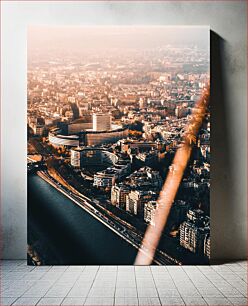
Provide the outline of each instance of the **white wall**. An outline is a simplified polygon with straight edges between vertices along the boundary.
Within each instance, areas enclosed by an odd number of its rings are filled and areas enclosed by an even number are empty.
[[[26,40],[27,26],[37,24],[71,25],[98,24],[108,24],[173,25],[210,25],[211,30],[218,35],[212,34],[212,70],[213,76],[212,91],[212,188],[211,197],[212,257],[218,259],[225,259],[246,258],[246,235],[247,231],[246,222],[247,215],[246,206],[246,169],[247,133],[246,125],[247,103],[247,77],[246,46],[247,42],[246,29],[247,16],[246,1],[175,1],[118,3],[113,1],[107,2],[61,1],[57,2],[47,1],[3,1],[2,7],[2,105],[1,122],[2,126],[1,151],[1,225],[3,232],[3,258],[14,259],[26,258],[26,236],[27,232],[26,203],[26,65]]]

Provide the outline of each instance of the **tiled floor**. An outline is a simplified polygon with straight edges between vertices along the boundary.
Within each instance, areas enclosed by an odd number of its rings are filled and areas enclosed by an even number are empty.
[[[25,261],[1,261],[1,300],[0,305],[96,305],[143,305],[171,305],[247,305],[247,262],[237,262],[223,265],[201,266],[166,266],[162,267],[154,266],[73,266],[49,266],[37,267],[27,266]]]

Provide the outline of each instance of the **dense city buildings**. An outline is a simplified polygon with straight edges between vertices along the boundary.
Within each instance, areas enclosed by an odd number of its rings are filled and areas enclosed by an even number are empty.
[[[176,152],[182,143],[188,122],[192,119],[194,108],[202,93],[209,83],[209,47],[195,44],[165,43],[144,48],[132,46],[123,50],[116,48],[97,49],[75,54],[55,55],[51,52],[43,58],[33,53],[29,56],[28,71],[28,128],[29,146],[35,148],[35,152],[41,154],[49,174],[62,185],[70,189],[70,195],[75,193],[78,197],[83,194],[97,213],[98,218],[101,211],[109,225],[117,231],[118,226],[112,223],[122,220],[122,226],[133,227],[142,232],[147,225],[156,226],[155,215],[158,208],[158,197],[168,172],[172,170],[171,165]],[[204,121],[198,134],[193,141],[191,157],[171,209],[163,235],[175,244],[174,258],[185,252],[191,256],[199,256],[206,259],[210,257],[210,227],[209,223],[210,205],[209,195],[210,187],[210,114],[208,109]],[[126,233],[122,228],[121,233]]]
[[[94,174],[94,181],[93,185],[97,187],[103,187],[103,188],[107,187],[111,187],[116,183],[114,182],[122,180],[125,177],[131,172],[131,168],[130,163],[124,163],[118,162],[120,163],[113,164],[115,165],[104,170],[96,172],[96,174]]]
[[[70,150],[71,154],[71,165],[74,167],[82,168],[86,166],[113,165],[118,163],[119,157],[118,155],[105,149],[98,148],[94,147],[77,147]]]
[[[187,214],[187,220],[183,222],[180,226],[180,245],[190,250],[192,252],[202,255],[205,253],[208,257],[210,252],[209,248],[210,242],[209,234],[210,230],[209,217],[204,215],[203,211],[198,209],[196,210],[189,210]]]

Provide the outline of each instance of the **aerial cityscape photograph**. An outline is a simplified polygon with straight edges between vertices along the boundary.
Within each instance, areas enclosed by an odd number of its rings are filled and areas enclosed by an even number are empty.
[[[159,199],[164,184],[169,174],[177,171],[173,165],[174,156],[183,145],[191,123],[197,111],[197,105],[208,88],[210,79],[209,27],[201,26],[174,27],[158,26],[33,26],[28,28],[27,55],[27,161],[28,183],[28,235],[27,258],[30,265],[133,265],[139,251],[145,252],[142,242],[148,228],[156,230],[163,205]],[[208,104],[196,135],[190,139],[190,156],[162,231],[151,264],[158,265],[178,265],[209,264],[210,253],[210,107]]]

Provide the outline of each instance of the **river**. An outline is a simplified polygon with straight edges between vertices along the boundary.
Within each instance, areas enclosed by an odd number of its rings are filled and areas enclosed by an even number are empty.
[[[108,228],[74,203],[42,179],[38,176],[34,174],[28,176],[28,242],[37,253],[42,260],[42,264],[52,264],[71,265],[75,264],[88,265],[130,265],[134,262],[137,251],[135,248],[115,234]]]

